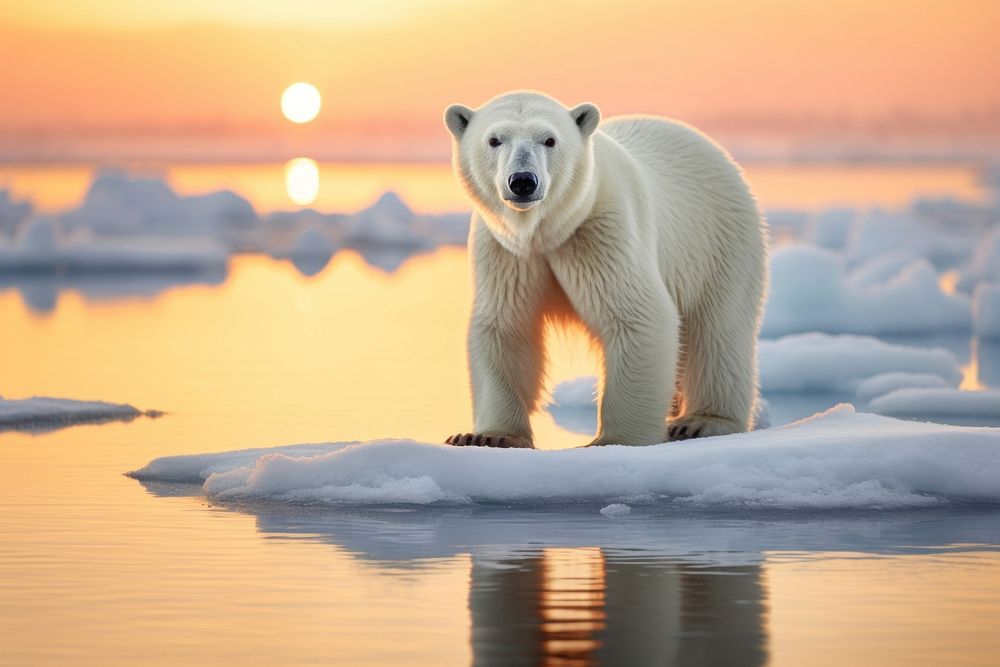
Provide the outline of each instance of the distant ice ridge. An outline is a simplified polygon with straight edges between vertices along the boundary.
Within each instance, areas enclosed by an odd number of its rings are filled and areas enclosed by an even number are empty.
[[[0,189],[0,273],[49,272],[174,271],[226,264],[230,253],[256,252],[293,260],[306,274],[316,273],[340,247],[355,248],[374,265],[391,271],[409,256],[443,245],[465,245],[468,233],[469,214],[417,215],[393,192],[385,192],[371,206],[352,214],[335,213],[323,214],[309,208],[260,216],[248,201],[231,190],[191,196],[178,196],[162,178],[133,176],[119,171],[98,171],[82,203],[76,208],[55,216],[32,216],[31,204],[12,201],[6,191]]]
[[[470,448],[396,440],[300,446],[158,459],[129,475],[141,480],[199,483],[211,499],[323,504],[558,503],[585,501],[635,504],[637,497],[696,506],[804,509],[871,509],[928,507],[956,501],[1000,502],[1000,429],[923,424],[856,412],[843,404],[827,412],[784,427],[752,433],[644,447],[613,446],[555,451]]]
[[[72,236],[62,232],[51,219],[33,219],[24,226],[11,244],[0,244],[0,272],[43,273],[156,272],[204,272],[224,270],[228,260],[228,251],[210,239],[181,240],[177,238],[131,237],[100,239],[84,234]]]
[[[424,251],[443,245],[465,245],[468,236],[469,215],[465,213],[426,215],[416,213],[395,193],[390,191],[382,194],[372,205],[353,214],[332,213],[324,214],[311,209],[273,213],[262,218],[262,227],[266,230],[265,245],[274,254],[294,257],[304,250],[303,234],[308,230],[313,230],[311,240],[314,245],[321,235],[332,249],[343,247],[365,251],[390,249],[412,253]]]
[[[9,428],[49,428],[79,423],[118,420],[128,420],[139,416],[144,413],[131,405],[109,403],[97,401],[84,401],[43,397],[35,397],[26,399],[14,400],[0,398],[0,429]]]

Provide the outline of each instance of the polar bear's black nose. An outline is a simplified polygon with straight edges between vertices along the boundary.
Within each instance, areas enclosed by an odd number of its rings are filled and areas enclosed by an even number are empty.
[[[513,194],[519,197],[524,197],[532,195],[537,190],[538,182],[536,175],[530,172],[516,172],[509,177],[509,186]]]

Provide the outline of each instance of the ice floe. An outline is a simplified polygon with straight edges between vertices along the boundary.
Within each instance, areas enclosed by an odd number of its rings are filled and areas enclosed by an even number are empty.
[[[1000,429],[923,424],[856,412],[847,404],[785,427],[730,436],[643,447],[612,446],[554,451],[471,448],[395,440],[305,446],[161,458],[129,474],[139,480],[200,483],[205,494],[215,500],[334,504],[568,503],[586,501],[629,504],[654,501],[700,507],[745,507],[802,509],[860,509],[928,507],[957,501],[1000,502]]]
[[[98,401],[87,401],[42,397],[34,397],[25,399],[0,399],[0,429],[46,430],[81,423],[88,423],[118,420],[130,420],[145,413],[130,405],[109,403]],[[154,412],[147,414],[154,415],[159,414]]]

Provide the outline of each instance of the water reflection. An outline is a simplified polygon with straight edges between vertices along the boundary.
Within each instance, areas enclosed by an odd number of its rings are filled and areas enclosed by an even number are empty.
[[[598,515],[598,506],[583,505],[570,509],[450,508],[242,506],[225,508],[256,517],[257,530],[270,539],[325,542],[380,571],[431,571],[444,559],[470,554],[468,602],[475,665],[527,664],[614,665],[762,665],[768,661],[770,637],[767,615],[772,603],[765,569],[773,559],[792,561],[828,560],[837,553],[863,557],[960,554],[996,551],[1000,536],[995,511],[972,507],[913,512],[820,514],[785,512],[746,514],[701,512],[666,506],[639,506],[627,517],[611,520]],[[198,493],[197,487],[145,483],[146,490],[162,497]]]
[[[304,206],[311,204],[316,201],[320,188],[320,180],[319,167],[315,160],[303,157],[293,159],[286,163],[284,168],[286,189],[290,199],[297,205]]]
[[[763,585],[759,566],[738,566],[719,570],[684,561],[646,563],[606,556],[599,548],[546,548],[533,555],[510,559],[473,558],[471,570],[469,603],[472,621],[472,644],[476,665],[543,664],[582,665],[730,665],[734,667],[762,665],[767,659]]]
[[[152,299],[171,289],[188,286],[221,286],[227,279],[226,269],[212,269],[203,271],[176,273],[105,273],[58,275],[46,274],[9,274],[0,276],[0,291],[13,288],[19,292],[22,302],[32,311],[39,314],[51,313],[57,308],[60,292],[75,291],[88,301],[96,302],[138,298],[145,300]]]
[[[312,277],[318,275],[329,263],[332,258],[333,254],[332,253],[325,255],[295,255],[290,258],[291,264],[305,277]]]

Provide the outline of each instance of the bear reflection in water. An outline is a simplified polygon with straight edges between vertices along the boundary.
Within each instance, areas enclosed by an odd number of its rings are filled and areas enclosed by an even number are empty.
[[[746,565],[714,570],[683,562],[638,562],[628,559],[611,559],[599,548],[548,548],[535,555],[497,560],[473,558],[470,597],[473,648],[476,665],[726,665],[735,667],[765,664],[767,658],[764,619],[764,593],[758,565]]]
[[[464,565],[455,558],[469,557],[468,602],[471,631],[460,625],[446,631],[469,635],[476,665],[528,664],[565,665],[761,665],[767,663],[771,638],[764,611],[774,604],[764,574],[773,553],[826,558],[842,553],[888,556],[965,554],[970,545],[996,544],[999,536],[994,508],[952,506],[938,510],[853,512],[711,511],[672,503],[637,507],[629,515],[610,520],[600,515],[598,503],[540,507],[474,505],[470,507],[307,507],[279,504],[213,505],[213,509],[226,509],[254,516],[257,531],[271,539],[307,540],[336,546],[339,556],[356,560],[381,573],[406,573],[407,579]],[[202,495],[198,486],[141,482],[150,493],[161,496]],[[377,623],[377,605],[365,617]]]

